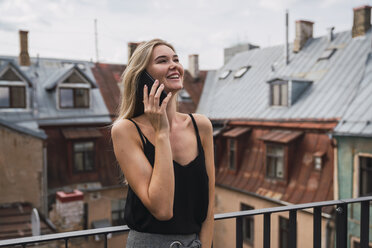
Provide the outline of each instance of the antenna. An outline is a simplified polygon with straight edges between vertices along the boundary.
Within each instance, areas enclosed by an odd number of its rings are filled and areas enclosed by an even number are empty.
[[[99,58],[98,47],[98,38],[97,23],[97,19],[94,19],[94,23],[95,37],[95,42],[96,58],[96,62],[99,62]]]
[[[289,13],[287,8],[286,10],[285,19],[286,31],[285,40],[286,38],[285,43],[285,64],[288,65],[289,63],[289,52],[288,35],[288,19]]]

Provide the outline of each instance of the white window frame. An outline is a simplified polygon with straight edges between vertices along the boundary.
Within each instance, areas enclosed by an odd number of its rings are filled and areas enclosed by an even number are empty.
[[[353,197],[356,198],[360,197],[359,194],[360,194],[359,190],[360,178],[360,162],[359,164],[360,159],[358,158],[363,157],[367,157],[372,158],[372,154],[370,153],[359,153],[354,156],[353,181]]]
[[[270,106],[275,107],[288,107],[289,105],[289,96],[290,98],[289,91],[289,81],[285,80],[277,80],[270,83]],[[275,95],[274,91],[277,87],[278,93],[278,98],[277,101]]]

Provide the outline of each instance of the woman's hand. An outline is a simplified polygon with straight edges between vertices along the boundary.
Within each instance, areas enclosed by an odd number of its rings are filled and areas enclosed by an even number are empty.
[[[148,88],[146,84],[143,91],[144,95],[143,98],[144,108],[144,112],[154,129],[156,133],[169,132],[169,122],[167,117],[166,112],[167,105],[171,97],[172,93],[170,91],[167,96],[163,101],[161,105],[159,104],[160,100],[160,96],[164,88],[164,84],[159,85],[159,81],[156,79],[150,91],[150,94],[148,94]]]

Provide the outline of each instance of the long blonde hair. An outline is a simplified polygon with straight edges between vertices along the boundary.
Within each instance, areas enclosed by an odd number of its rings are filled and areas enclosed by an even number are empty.
[[[141,110],[135,107],[143,103],[140,103],[136,96],[138,80],[140,75],[145,69],[149,63],[153,49],[159,45],[165,45],[169,47],[174,51],[175,51],[174,47],[170,44],[163,40],[159,39],[154,39],[149,41],[141,43],[135,50],[128,62],[128,64],[122,76],[121,82],[124,88],[119,107],[118,112],[118,117],[116,120],[126,119],[135,117],[143,113],[143,107]]]

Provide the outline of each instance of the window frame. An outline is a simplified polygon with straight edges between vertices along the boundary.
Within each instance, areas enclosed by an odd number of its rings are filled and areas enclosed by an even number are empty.
[[[289,105],[289,84],[288,80],[277,80],[270,82],[270,106],[283,107],[288,107]],[[274,93],[274,90],[276,90],[278,91],[277,95],[278,95],[276,98],[276,93]],[[285,95],[283,94],[286,93]]]
[[[372,154],[370,153],[357,153],[359,154],[355,154],[354,159],[353,181],[353,197],[355,198],[360,197],[362,196],[360,191],[362,190],[360,188],[361,180],[360,168],[361,169],[360,157],[365,157],[371,159],[372,159]],[[370,195],[372,195],[371,193]]]
[[[237,143],[238,141],[234,138],[228,138],[228,167],[230,171],[236,171],[237,169],[237,149],[238,151],[237,145],[238,147]]]
[[[71,142],[72,158],[72,172],[75,174],[87,173],[96,172],[97,168],[96,167],[96,144],[95,140],[88,139],[90,140],[75,140]],[[77,169],[75,158],[75,154],[77,153],[79,153],[75,151],[75,144],[79,144],[77,143],[93,143],[93,146],[91,151],[90,151],[92,158],[91,157],[92,163],[92,169],[86,169],[86,165],[85,161],[86,159],[85,155],[86,151],[83,151],[83,169],[81,170]]]
[[[280,180],[286,180],[286,178],[287,172],[286,174],[287,168],[286,170],[287,166],[286,162],[287,145],[279,144],[277,143],[265,142],[265,178],[269,179]],[[268,151],[268,146],[278,148],[278,147],[282,149],[282,155],[280,156],[282,160],[282,177],[280,177],[276,176],[277,172],[277,164],[275,163],[276,164],[274,170],[275,168],[274,176],[269,175],[269,161],[268,163],[269,158],[276,158],[276,160],[279,156],[275,154],[269,154]]]
[[[10,105],[4,106],[0,106],[0,110],[7,109],[26,109],[28,104],[27,103],[27,85],[25,82],[21,81],[16,81],[0,80],[0,88],[7,88],[8,90],[7,97],[8,95],[8,104]],[[14,89],[15,88],[19,88],[23,89],[23,102],[21,107],[16,105],[14,105],[13,99],[15,94],[12,89]]]
[[[88,86],[90,85],[82,84],[65,83],[60,85],[59,86],[57,90],[58,100],[58,105],[57,105],[59,109],[89,109],[91,104],[91,88]],[[61,105],[62,101],[61,96],[61,90],[67,90],[65,89],[72,90],[72,99],[73,103],[71,107],[70,106],[66,107]],[[86,90],[87,92],[87,105],[85,106],[77,106],[76,101],[77,103],[77,90]]]
[[[254,216],[244,216],[242,219],[242,226],[243,242],[244,242],[249,245],[253,246],[254,244]],[[254,207],[251,206],[244,203],[240,203],[240,211],[253,210],[254,210]],[[248,235],[252,236],[250,238],[246,235],[247,233],[247,228],[246,230],[247,221],[250,228],[250,234]]]
[[[114,226],[125,225],[126,223],[124,219],[125,207],[126,203],[126,199],[125,198],[121,198],[119,199],[112,199],[111,202],[111,222],[112,226]],[[120,209],[114,209],[113,211],[113,202],[116,202],[114,201],[118,202],[119,208]],[[118,214],[119,217],[118,218],[114,220],[114,217],[113,219],[114,214]],[[121,208],[120,207],[121,205],[125,205]]]

